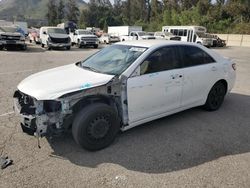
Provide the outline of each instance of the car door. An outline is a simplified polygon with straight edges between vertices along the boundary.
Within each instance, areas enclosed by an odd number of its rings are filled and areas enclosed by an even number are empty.
[[[176,49],[175,45],[170,47],[164,47],[157,50],[148,56],[140,65],[140,75],[138,76],[130,77],[127,81],[128,112],[129,118],[129,123],[134,123],[134,122],[160,115],[180,107],[180,103],[182,88],[182,69],[180,69],[180,60],[176,54]]]
[[[193,106],[202,105],[206,100],[209,91],[214,84],[220,77],[220,63],[218,63],[207,53],[202,49],[198,47],[194,46],[186,46],[184,45],[179,47],[182,58],[183,66],[183,94],[181,102],[181,106]]]

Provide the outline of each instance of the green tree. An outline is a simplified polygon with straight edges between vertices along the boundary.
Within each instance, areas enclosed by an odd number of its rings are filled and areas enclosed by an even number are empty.
[[[52,0],[48,1],[47,7],[48,11],[46,16],[48,20],[48,24],[51,26],[55,26],[58,22],[57,17],[57,7],[56,2],[55,0]]]
[[[76,23],[78,23],[78,22],[80,11],[77,4],[76,0],[68,0],[68,2],[66,4],[67,13],[67,17],[68,21],[72,21]]]
[[[59,23],[63,22],[63,21],[65,17],[65,8],[64,1],[62,0],[60,0],[59,3],[57,11],[57,15],[58,21]]]

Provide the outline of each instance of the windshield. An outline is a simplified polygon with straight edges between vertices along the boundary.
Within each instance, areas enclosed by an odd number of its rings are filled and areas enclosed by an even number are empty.
[[[12,33],[17,32],[17,29],[19,28],[15,27],[0,27],[0,31],[1,30],[5,32],[11,32]]]
[[[80,35],[91,35],[93,34],[89,31],[81,30],[79,32]]]
[[[66,34],[66,31],[64,29],[58,28],[48,28],[48,33],[55,33],[62,34]]]
[[[197,31],[197,35],[201,38],[208,38],[208,35],[207,37],[205,33],[198,33]]]
[[[83,68],[90,69],[90,70],[106,74],[115,75],[119,75],[124,71],[142,54],[147,48],[143,47],[139,47],[122,45],[112,45],[112,46],[104,48],[104,49],[100,51],[81,63],[80,66]]]

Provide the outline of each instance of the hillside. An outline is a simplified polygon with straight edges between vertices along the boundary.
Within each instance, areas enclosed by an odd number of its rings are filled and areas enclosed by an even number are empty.
[[[47,8],[47,2],[50,0],[0,0],[0,20],[3,19],[11,20],[14,16],[17,20],[23,20],[24,18],[29,19],[44,19],[46,18]],[[82,0],[77,0],[79,5],[79,8],[82,9],[87,4]]]

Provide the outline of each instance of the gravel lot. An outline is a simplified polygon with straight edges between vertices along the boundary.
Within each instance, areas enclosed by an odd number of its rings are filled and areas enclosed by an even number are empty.
[[[0,51],[0,155],[7,155],[14,160],[14,164],[5,169],[0,171],[0,187],[135,187],[243,187],[250,188],[250,66],[250,48],[230,47],[222,49],[214,49],[219,53],[234,59],[237,63],[237,81],[232,93],[227,96],[221,110],[214,112],[207,112],[197,108],[155,121],[133,129],[119,135],[114,144],[104,150],[96,152],[87,152],[74,143],[71,134],[50,140],[41,139],[41,150],[37,146],[37,142],[35,138],[22,133],[17,117],[12,114],[12,95],[18,83],[27,76],[42,70],[75,62],[85,58],[98,50],[72,48],[72,51],[45,51],[38,46],[30,45],[27,52],[17,51]]]

